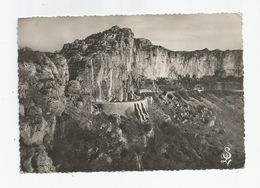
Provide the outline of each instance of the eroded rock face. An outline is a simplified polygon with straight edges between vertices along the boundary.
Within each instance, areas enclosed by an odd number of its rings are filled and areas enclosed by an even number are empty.
[[[70,72],[70,79],[79,81],[82,87],[88,93],[96,100],[110,100],[115,97],[119,100],[127,100],[127,93],[134,92],[134,76],[132,70],[133,55],[134,35],[130,29],[124,28],[120,29],[119,27],[115,26],[109,30],[96,34],[90,36],[83,40],[77,40],[70,44],[65,44],[61,52],[68,60]]]
[[[163,47],[154,45],[147,39],[134,38],[133,32],[127,28],[120,28],[116,26],[101,33],[94,34],[82,40],[76,40],[72,43],[63,45],[61,52],[68,60],[71,80],[78,80],[84,89],[92,96],[94,100],[109,100],[116,98],[121,101],[128,99],[129,93],[134,92],[138,88],[140,75],[150,79],[155,79],[165,77],[177,79],[180,76],[200,77],[217,75],[221,77],[233,76],[238,77],[243,76],[242,54],[241,50],[224,51],[216,50],[210,51],[207,49],[188,52],[176,51],[171,51]]]
[[[68,80],[68,68],[66,60],[62,55],[38,52],[31,51],[30,49],[19,49],[18,65],[19,77],[19,94],[20,134],[21,158],[21,170],[25,172],[47,172],[56,170],[52,163],[51,158],[48,156],[48,152],[52,150],[53,137],[56,124],[56,117],[61,115],[65,108],[66,101],[64,93]]]
[[[240,50],[231,50],[224,51],[216,50],[210,51],[207,49],[188,52],[176,51],[171,51],[164,48],[160,46],[149,45],[142,47],[137,47],[135,50],[136,58],[136,62],[135,71],[142,75],[146,76],[147,78],[154,79],[162,77],[178,79],[178,76],[184,76],[188,75],[191,77],[195,76],[196,78],[200,78],[204,76],[212,76],[216,75],[222,77],[232,76],[239,77],[243,76],[242,51]]]
[[[163,77],[178,79],[178,77],[187,75],[199,77],[216,75],[220,77],[234,76],[239,77],[243,75],[242,56],[242,50],[224,51],[217,50],[211,51],[206,49],[190,52],[176,52],[168,50],[160,46],[156,46],[146,39],[136,39],[130,29],[115,26],[101,33],[92,35],[82,40],[76,40],[72,43],[64,45],[60,53],[43,53],[24,48],[19,50],[18,64],[19,68],[19,102],[21,161],[21,170],[25,172],[40,172],[82,170],[86,171],[107,169],[114,170],[120,170],[120,164],[128,165],[127,169],[140,169],[141,151],[154,144],[149,144],[155,136],[161,135],[153,129],[158,123],[167,124],[188,124],[192,121],[184,119],[188,114],[189,109],[178,104],[174,105],[178,107],[180,114],[174,113],[173,117],[159,111],[155,115],[161,114],[161,120],[148,123],[146,127],[133,117],[108,116],[101,113],[93,113],[91,101],[109,101],[114,100],[127,101],[130,96],[143,86],[142,78],[154,80]],[[170,100],[159,100],[158,108],[163,104],[168,105]],[[164,145],[160,153],[164,154],[168,146]],[[209,111],[202,110],[201,114],[209,115]],[[152,147],[151,154],[145,157],[150,158],[154,152]],[[152,81],[151,87],[157,88]],[[55,146],[55,152],[52,151]]]

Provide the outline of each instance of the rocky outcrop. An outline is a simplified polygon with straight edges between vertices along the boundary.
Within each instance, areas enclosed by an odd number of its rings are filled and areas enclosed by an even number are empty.
[[[207,49],[188,52],[182,51],[171,51],[163,47],[154,45],[147,39],[134,38],[133,32],[127,28],[121,28],[115,26],[101,33],[94,34],[82,40],[75,40],[73,43],[65,44],[60,52],[68,59],[71,80],[78,80],[83,88],[96,100],[100,101],[116,98],[121,101],[127,100],[130,92],[135,92],[140,84],[140,75],[153,80],[158,78],[165,77],[177,79],[180,76],[184,76],[188,75],[191,77],[215,76],[223,77],[232,76],[239,77],[243,75],[242,50],[228,50],[224,51],[216,50],[210,51]]]
[[[56,54],[37,52],[32,51],[26,48],[19,50],[18,64],[19,68],[19,109],[20,131],[21,170],[25,172],[44,172],[55,171],[55,167],[52,165],[52,161],[49,155],[52,149],[52,145],[56,122],[56,117],[61,115],[65,108],[66,101],[64,93],[68,80],[68,68],[66,60],[63,56]]]
[[[101,33],[94,34],[82,40],[76,40],[72,43],[65,44],[59,53],[44,53],[25,48],[19,50],[18,62],[19,80],[19,109],[21,168],[22,172],[40,172],[63,171],[81,170],[85,171],[109,169],[107,170],[136,169],[148,168],[150,164],[142,164],[142,157],[149,159],[153,156],[155,150],[149,142],[158,142],[154,138],[162,136],[158,128],[153,128],[160,124],[188,124],[192,121],[183,117],[193,117],[184,104],[179,105],[171,101],[158,99],[155,101],[159,109],[162,104],[168,105],[172,103],[171,112],[175,111],[173,107],[178,106],[180,114],[174,112],[172,116],[159,110],[155,115],[157,119],[141,124],[133,113],[126,117],[122,116],[93,112],[92,102],[117,101],[126,101],[133,98],[134,94],[144,85],[144,80],[151,85],[150,89],[157,88],[153,80],[163,77],[175,79],[188,75],[192,77],[217,76],[223,78],[230,76],[239,77],[243,75],[242,50],[223,51],[217,50],[211,51],[207,49],[190,52],[180,52],[171,51],[160,46],[156,46],[146,39],[134,38],[134,33],[129,29],[115,26]],[[210,111],[202,109],[200,116],[211,117]],[[160,149],[162,155],[167,154],[167,144]],[[145,156],[141,153],[150,146],[149,155]],[[152,160],[156,161],[162,159],[161,154]],[[157,118],[161,114],[161,119]]]
[[[65,44],[61,52],[68,60],[68,63],[70,71],[70,80],[78,80],[83,88],[88,93],[96,100],[106,100],[108,101],[115,97],[119,100],[128,99],[127,93],[134,92],[135,79],[135,75],[132,70],[134,38],[131,30],[125,28],[121,29],[115,26],[109,30],[90,36],[83,40],[77,40],[70,44]]]
[[[180,76],[184,76],[188,75],[192,77],[200,78],[206,76],[217,76],[224,77],[231,76],[240,77],[243,75],[242,52],[241,50],[228,50],[224,51],[216,50],[210,51],[207,49],[200,50],[188,52],[182,51],[170,51],[160,46],[147,45],[149,46],[143,46],[135,50],[136,56],[136,61],[135,72],[145,76],[151,79],[155,79],[163,77],[168,78],[172,78],[176,79]]]

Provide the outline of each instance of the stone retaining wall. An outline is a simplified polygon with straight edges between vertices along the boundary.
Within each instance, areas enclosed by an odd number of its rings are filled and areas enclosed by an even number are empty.
[[[129,113],[134,113],[136,108],[135,106],[143,106],[146,111],[148,107],[148,103],[146,98],[141,100],[136,101],[118,102],[96,102],[92,104],[95,105],[102,111],[106,114],[109,115],[116,114],[121,115],[125,115]]]

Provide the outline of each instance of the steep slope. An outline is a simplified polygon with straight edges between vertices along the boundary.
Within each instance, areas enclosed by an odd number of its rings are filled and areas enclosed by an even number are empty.
[[[134,115],[125,116],[112,115],[108,116],[104,113],[92,114],[92,125],[83,128],[78,121],[74,119],[69,115],[63,115],[59,121],[59,125],[55,135],[55,142],[54,146],[55,154],[53,159],[58,167],[57,170],[62,172],[81,171],[95,171],[136,170],[162,170],[185,169],[226,168],[241,168],[244,164],[244,148],[243,139],[244,135],[243,122],[243,93],[238,93],[217,91],[211,92],[206,92],[191,91],[187,92],[177,92],[166,95],[154,95],[154,103],[149,106],[148,110],[150,117],[149,121],[145,123],[141,123]],[[224,146],[230,146],[232,153],[232,161],[229,166],[220,163],[221,155],[224,150]]]
[[[52,165],[52,161],[49,154],[52,150],[53,144],[53,139],[56,123],[56,117],[61,115],[65,108],[66,101],[64,93],[68,80],[68,69],[66,60],[63,56],[56,54],[38,52],[32,51],[27,48],[19,50],[18,65],[19,69],[19,108],[20,140],[21,162],[21,170],[27,172],[46,172],[55,171],[55,167]]]
[[[154,105],[149,107],[150,121],[144,124],[131,114],[127,117],[121,117],[117,115],[109,116],[101,112],[91,110],[91,101],[109,101],[116,98],[121,101],[126,100],[134,93],[147,84],[154,88],[159,88],[160,79],[156,83],[149,80],[164,77],[171,78],[164,88],[171,88],[172,80],[187,76],[194,77],[216,76],[222,78],[243,76],[242,50],[222,51],[218,50],[210,51],[206,49],[190,52],[175,52],[152,44],[148,39],[136,39],[131,29],[114,26],[106,31],[92,35],[82,40],[76,40],[72,43],[65,44],[59,53],[44,53],[25,48],[19,50],[18,58],[19,82],[19,94],[21,170],[27,172],[74,171],[115,170],[167,169],[190,168],[203,168],[224,167],[219,165],[219,156],[222,151],[223,144],[235,144],[234,149],[238,158],[231,167],[239,167],[243,165],[244,152],[241,148],[243,144],[243,95],[230,93],[224,96],[220,93],[176,93],[170,98],[155,95],[153,97],[155,101]],[[202,157],[205,161],[203,165],[199,162]],[[212,122],[214,123],[213,128],[208,125]],[[181,83],[181,79],[175,82]]]
[[[79,81],[84,90],[90,94],[96,100],[109,100],[115,97],[120,100],[127,99],[127,93],[133,92],[135,83],[136,75],[132,70],[133,54],[133,48],[134,40],[132,31],[125,28],[121,29],[115,26],[108,30],[88,37],[84,40],[77,40],[70,44],[65,44],[61,52],[68,60],[68,63],[70,71],[70,79],[73,80],[75,79]]]
[[[119,100],[127,100],[129,92],[134,92],[138,88],[140,80],[139,79],[140,75],[150,79],[156,79],[161,77],[165,77],[177,79],[180,76],[200,77],[216,75],[222,77],[232,76],[239,77],[243,75],[242,54],[242,50],[228,50],[224,51],[216,50],[210,51],[207,49],[188,52],[176,51],[171,51],[163,47],[154,45],[147,39],[134,38],[133,32],[127,28],[121,28],[115,26],[103,32],[92,35],[82,40],[75,40],[73,43],[65,44],[60,53],[64,55],[68,60],[70,72],[70,80],[76,79],[92,96],[95,100],[109,100],[115,97]]]

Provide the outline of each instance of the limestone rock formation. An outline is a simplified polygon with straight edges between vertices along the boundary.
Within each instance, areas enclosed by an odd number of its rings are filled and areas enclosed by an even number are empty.
[[[75,40],[73,43],[65,44],[60,52],[67,58],[70,71],[70,80],[78,80],[84,89],[92,96],[94,100],[110,100],[115,97],[120,101],[128,99],[128,94],[135,91],[139,84],[139,77],[143,76],[149,79],[155,79],[163,77],[172,78],[176,79],[180,76],[184,76],[188,75],[191,77],[215,76],[223,77],[232,76],[239,77],[243,75],[242,54],[242,50],[228,50],[224,51],[216,50],[211,51],[207,49],[187,52],[183,51],[171,51],[161,46],[153,45],[149,40],[140,38],[135,38],[131,29],[115,26],[105,31],[92,35],[82,40]]]
[[[66,101],[64,93],[68,80],[68,68],[66,60],[63,56],[56,54],[45,53],[32,51],[27,48],[19,50],[18,64],[19,68],[19,103],[20,125],[21,158],[21,170],[28,172],[46,172],[55,170],[54,166],[52,166],[52,162],[48,155],[48,151],[52,151],[52,144],[56,123],[56,117],[61,115],[65,108]]]
[[[178,125],[191,125],[195,119],[198,123],[205,124],[212,120],[213,115],[211,110],[198,107],[197,103],[205,105],[197,102],[192,109],[185,103],[192,103],[194,96],[183,99],[183,95],[172,94],[172,98],[176,95],[176,99],[170,100],[168,95],[162,99],[154,96],[155,102],[154,109],[148,113],[155,117],[145,124],[141,124],[134,116],[122,117],[117,115],[111,116],[100,113],[93,113],[91,102],[96,101],[109,101],[113,100],[126,101],[144,85],[143,80],[150,82],[151,88],[158,88],[152,80],[160,78],[170,78],[175,79],[188,75],[192,77],[217,76],[223,78],[230,76],[237,77],[243,77],[242,50],[225,51],[215,50],[211,51],[207,49],[189,52],[171,51],[163,47],[154,45],[148,39],[135,38],[131,29],[115,26],[105,31],[91,35],[82,40],[76,40],[72,43],[65,44],[60,52],[52,53],[33,51],[27,48],[20,49],[18,53],[19,88],[19,109],[21,168],[22,172],[41,172],[81,170],[122,170],[124,166],[128,169],[142,169],[141,161],[147,159],[151,164],[146,163],[142,165],[148,169],[158,169],[156,161],[162,160],[162,156],[166,156],[164,169],[171,168],[167,157],[174,161],[180,158],[185,162],[190,161],[184,153],[176,153],[173,145],[171,149],[162,141],[169,129],[173,132],[178,129]],[[186,133],[185,130],[177,138],[181,140]],[[153,153],[160,153],[157,159]],[[173,144],[172,135],[168,138]],[[214,94],[209,100],[215,99]],[[199,95],[198,99],[205,97]]]

